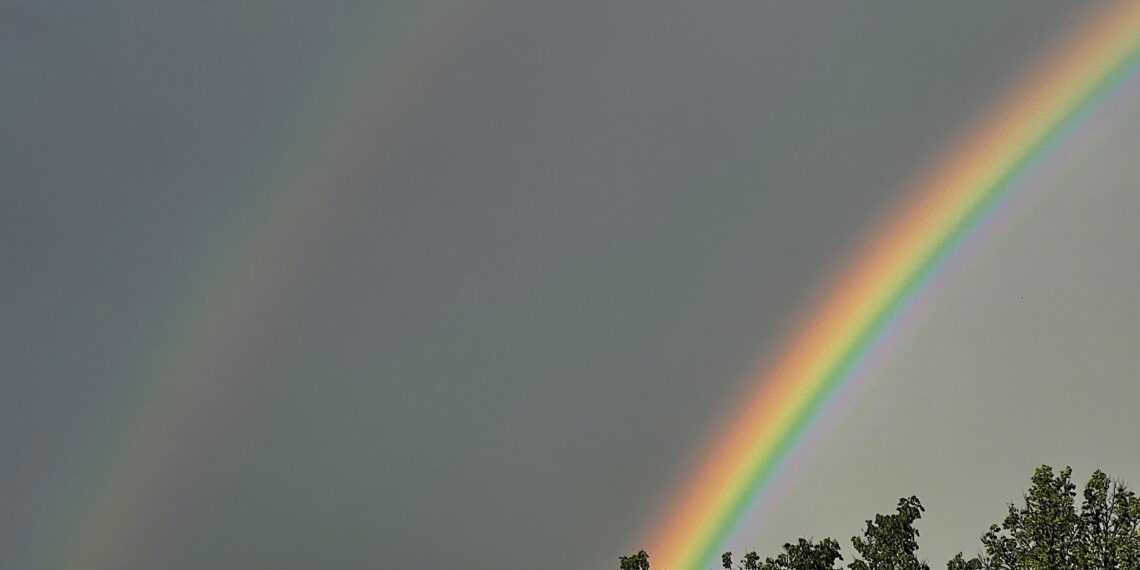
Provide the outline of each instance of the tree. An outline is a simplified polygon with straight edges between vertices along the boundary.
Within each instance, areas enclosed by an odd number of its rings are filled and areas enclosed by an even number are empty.
[[[622,556],[618,558],[620,563],[619,568],[621,570],[650,570],[649,557],[645,550],[640,550],[637,554],[630,556]]]
[[[746,554],[742,561],[743,563],[743,570],[759,570],[760,566],[759,555],[754,551],[746,553]]]
[[[1140,520],[1140,504],[1134,492],[1118,481],[1111,481],[1103,471],[1095,470],[1084,490],[1080,518],[1079,540],[1081,544],[1079,555],[1082,568],[1111,570],[1122,569],[1132,570],[1140,569],[1140,530],[1137,525]]]
[[[834,565],[837,560],[842,560],[839,543],[833,539],[825,538],[817,543],[812,539],[806,539],[800,538],[796,544],[787,543],[783,545],[783,553],[774,558],[770,557],[761,562],[758,554],[754,551],[746,553],[741,560],[743,566],[738,566],[738,570],[834,570]],[[721,557],[722,567],[727,570],[731,570],[733,561],[731,552],[724,552]]]
[[[982,570],[983,566],[982,562],[977,558],[966,560],[960,551],[953,559],[948,562],[947,566],[947,570]]]
[[[1001,525],[992,525],[982,538],[985,555],[981,562],[988,570],[1140,570],[1140,503],[1133,492],[1122,483],[1112,481],[1100,470],[1095,471],[1085,487],[1079,512],[1076,506],[1076,485],[1071,482],[1072,469],[1067,467],[1055,475],[1051,467],[1043,465],[1034,472],[1031,490],[1024,497],[1024,507],[1008,504],[1008,514]]]
[[[863,559],[854,561],[847,567],[853,570],[929,570],[929,566],[916,557],[918,532],[913,523],[920,518],[924,509],[917,497],[899,499],[896,515],[876,515],[875,519],[866,521],[866,528],[862,537],[857,536],[852,538],[853,546]]]
[[[1024,496],[1025,507],[1020,508],[1012,503],[1008,505],[1008,513],[1001,525],[992,525],[982,538],[985,555],[984,563],[986,568],[996,570],[1066,570],[1079,568],[1080,534],[1080,518],[1075,510],[1074,501],[1076,487],[1071,480],[1071,468],[1065,468],[1055,475],[1051,467],[1043,465],[1035,470],[1030,490]]]
[[[800,538],[796,544],[787,543],[783,545],[784,552],[775,558],[768,558],[757,566],[757,570],[832,570],[836,562],[843,559],[838,542],[830,538],[825,538],[817,543],[810,539]]]
[[[1007,515],[1000,525],[992,525],[981,539],[983,549],[979,556],[968,560],[960,552],[947,563],[947,570],[1140,570],[1140,498],[1122,482],[1112,480],[1101,470],[1094,471],[1083,491],[1083,500],[1078,510],[1071,467],[1055,473],[1052,467],[1044,465],[1034,470],[1029,491],[1023,495],[1024,506],[1007,504]],[[917,557],[919,531],[914,526],[925,510],[917,497],[899,499],[895,515],[878,515],[867,521],[863,535],[851,538],[859,557],[848,565],[848,570],[929,570],[928,564]],[[839,543],[829,538],[817,541],[801,538],[795,543],[785,543],[781,554],[761,561],[757,552],[746,553],[736,570],[835,570],[835,564],[842,559]],[[620,557],[621,570],[649,570],[648,554],[641,551],[632,557]],[[733,570],[732,552],[725,552],[720,559],[725,570]]]
[[[759,570],[759,556],[754,550],[745,554],[741,561],[743,565],[738,567],[739,570]],[[732,551],[724,552],[721,557],[722,567],[729,570],[732,568],[733,561],[732,556]]]

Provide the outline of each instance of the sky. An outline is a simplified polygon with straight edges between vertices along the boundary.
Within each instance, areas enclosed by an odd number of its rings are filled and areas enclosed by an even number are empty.
[[[897,3],[475,2],[461,3],[134,1],[87,2],[0,2],[0,510],[0,568],[504,568],[608,568],[644,543],[734,403],[751,390],[749,369],[774,359],[783,339],[871,233],[970,124],[1080,20],[1087,8],[1070,2],[903,6]],[[1136,339],[1140,339],[1140,191],[1140,98],[1132,95],[1079,153],[1067,158],[965,262],[764,514],[747,518],[729,546],[769,553],[798,536],[835,536],[846,549],[864,521],[914,493],[927,505],[919,551],[938,567],[960,549],[970,554],[1039,464],[1072,465],[1082,480],[1096,467],[1140,484]]]

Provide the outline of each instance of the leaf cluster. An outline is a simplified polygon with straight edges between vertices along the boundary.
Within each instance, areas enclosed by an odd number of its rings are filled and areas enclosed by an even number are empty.
[[[1030,490],[1023,497],[1023,507],[1010,503],[1006,518],[999,524],[992,525],[982,538],[984,552],[979,559],[986,570],[1140,570],[1140,504],[1134,492],[1121,482],[1112,480],[1100,469],[1094,472],[1083,491],[1083,501],[1078,509],[1076,502],[1076,485],[1071,481],[1072,469],[1067,467],[1056,474],[1050,466],[1041,466],[1034,473]]]
[[[977,557],[967,560],[961,552],[947,563],[947,570],[1140,570],[1140,498],[1122,482],[1110,479],[1102,470],[1095,471],[1083,489],[1081,504],[1077,506],[1077,487],[1072,481],[1072,469],[1067,467],[1057,472],[1046,464],[1035,470],[1021,506],[1009,503],[1004,521],[990,527],[981,537],[982,547]],[[847,570],[930,570],[929,565],[917,557],[919,532],[915,526],[925,510],[918,497],[900,498],[894,514],[876,516],[867,521],[861,536],[852,537],[852,544],[858,556],[847,565]],[[784,544],[780,554],[762,560],[756,552],[748,552],[739,561],[736,570],[837,570],[836,564],[844,559],[838,542],[830,538],[819,540],[799,538],[797,542]],[[636,555],[620,558],[620,570],[649,570],[649,555],[643,550]],[[733,570],[733,554],[727,551],[720,559],[724,570]]]

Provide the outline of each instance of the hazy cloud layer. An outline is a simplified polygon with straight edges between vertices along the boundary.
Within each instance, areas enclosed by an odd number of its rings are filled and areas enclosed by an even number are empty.
[[[1075,23],[1075,6],[1022,1],[993,6],[733,2],[719,3],[479,2],[436,42],[448,46],[413,73],[383,123],[363,126],[352,155],[329,176],[328,204],[294,261],[297,269],[260,294],[273,316],[245,326],[234,358],[212,372],[242,397],[210,420],[222,431],[150,510],[158,523],[124,543],[137,567],[417,568],[455,561],[472,568],[504,568],[539,559],[549,568],[607,568],[642,539],[734,397],[748,387],[743,372],[769,353],[865,234],[974,116]],[[322,113],[330,69],[360,56],[351,16],[387,19],[416,11],[341,2],[12,2],[0,5],[0,282],[0,567],[24,568],[63,541],[77,482],[104,448],[95,435],[105,418],[127,414],[143,360],[153,354],[216,236],[228,233],[264,170],[298,162],[282,125]],[[850,537],[866,518],[914,492],[929,505],[921,542],[934,565],[975,542],[1040,462],[1074,465],[1082,477],[1096,465],[1140,483],[1135,340],[1140,337],[1135,179],[1140,109],[1057,176],[969,264],[856,404],[767,521],[750,520],[738,547],[772,548],[799,535]]]

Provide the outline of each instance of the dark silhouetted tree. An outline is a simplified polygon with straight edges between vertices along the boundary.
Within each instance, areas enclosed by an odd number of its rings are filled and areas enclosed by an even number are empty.
[[[621,570],[649,570],[650,567],[648,555],[645,550],[640,550],[637,554],[630,556],[622,556],[618,558],[620,563],[619,568]]]
[[[812,540],[800,538],[796,544],[786,543],[783,547],[784,552],[774,558],[768,558],[762,562],[756,552],[748,552],[741,560],[742,565],[738,566],[738,570],[834,570],[836,561],[842,560],[839,543],[832,539],[826,538],[817,543]],[[733,562],[731,552],[726,552],[721,556],[722,568],[731,569]]]
[[[929,570],[929,566],[916,557],[918,530],[913,526],[925,510],[916,496],[899,500],[896,514],[888,515],[876,515],[875,519],[866,521],[867,525],[862,537],[857,536],[852,538],[853,546],[863,560],[854,560],[848,567],[852,570]]]
[[[1040,466],[1033,474],[1029,491],[1023,497],[1024,506],[1008,504],[1006,517],[1000,525],[995,524],[981,537],[982,551],[977,558],[967,559],[960,552],[947,563],[947,570],[1140,570],[1140,498],[1122,482],[1112,480],[1100,470],[1094,472],[1083,490],[1083,500],[1078,510],[1071,467],[1056,473],[1050,466]],[[863,535],[851,538],[858,557],[847,566],[848,570],[929,570],[928,564],[917,558],[919,532],[914,526],[925,510],[918,497],[899,499],[895,515],[878,515],[867,521]],[[836,563],[843,560],[838,543],[828,537],[818,542],[801,538],[797,542],[784,544],[782,554],[762,561],[755,552],[746,553],[735,570],[835,570]],[[620,570],[649,570],[648,554],[641,550],[636,556],[620,557]],[[732,552],[725,552],[721,559],[723,569],[733,570]]]
[[[983,566],[982,562],[977,558],[966,560],[961,552],[947,563],[947,570],[982,570]]]
[[[760,557],[754,550],[745,554],[745,556],[742,561],[743,563],[743,570],[760,570]]]
[[[758,566],[758,570],[834,570],[836,562],[843,559],[838,542],[830,538],[824,538],[817,543],[812,540],[800,538],[796,544],[786,543],[783,547],[784,552],[775,558],[768,558]]]

